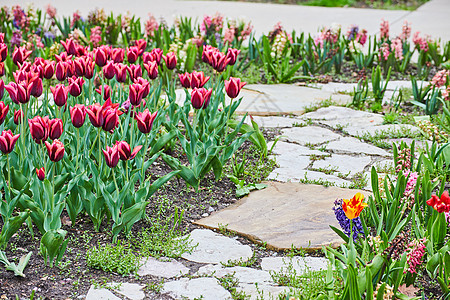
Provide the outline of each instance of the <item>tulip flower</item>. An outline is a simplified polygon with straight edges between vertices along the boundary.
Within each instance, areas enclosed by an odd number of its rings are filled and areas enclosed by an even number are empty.
[[[147,134],[151,131],[152,127],[152,125],[156,117],[158,112],[157,111],[152,114],[150,113],[148,109],[146,109],[142,112],[138,112],[135,116],[138,126],[138,128],[142,133]]]
[[[39,168],[41,169],[36,168],[36,173],[39,180],[43,181],[45,178],[45,171],[44,167]]]
[[[156,61],[158,65],[160,65],[163,54],[163,50],[159,48],[155,48],[150,52],[153,58],[153,61]]]
[[[234,65],[236,63],[237,59],[237,57],[241,51],[237,49],[231,48],[229,48],[226,55],[227,59],[229,59],[229,65]]]
[[[364,198],[364,197],[361,193],[357,193],[353,198],[349,199],[343,199],[343,202],[342,207],[347,218],[351,220],[359,216],[363,209],[368,206],[368,204],[363,202]]]
[[[147,71],[149,78],[153,80],[158,76],[158,65],[156,61],[149,61],[148,63],[144,63],[144,67]]]
[[[56,119],[50,119],[48,124],[49,126],[49,138],[52,140],[59,139],[62,134],[63,130],[63,124],[61,119]]]
[[[203,72],[201,72],[193,71],[193,72],[190,77],[190,84],[191,88],[202,88],[210,78],[209,76],[207,77],[205,77]]]
[[[183,73],[185,74],[178,74],[181,84],[184,88],[190,88],[191,86],[191,75],[187,72]]]
[[[93,78],[94,71],[95,67],[95,64],[92,58],[87,58],[83,61],[85,62],[84,68],[85,66],[85,72],[84,76],[86,79],[90,79]]]
[[[142,98],[146,98],[148,95],[150,91],[150,85],[148,81],[141,77],[140,77],[134,80],[135,85],[136,84],[140,84],[143,87],[143,91]]]
[[[134,64],[136,61],[139,55],[139,51],[138,47],[134,46],[133,46],[127,49],[127,60],[130,64]]]
[[[84,124],[85,120],[86,113],[86,109],[84,105],[80,104],[75,104],[73,108],[72,106],[70,109],[71,120],[74,127],[79,128]]]
[[[76,49],[76,45],[75,41],[71,38],[67,39],[66,40],[66,41],[61,40],[60,42],[64,48],[67,53],[71,55],[75,55],[77,51]]]
[[[113,78],[115,74],[115,70],[114,63],[112,60],[109,60],[103,68],[102,70],[103,70],[104,77],[109,80]]]
[[[5,61],[7,57],[8,49],[7,45],[4,43],[0,43],[0,62],[1,62]]]
[[[47,139],[49,135],[49,120],[48,116],[43,117],[39,116],[37,116],[33,118],[28,120],[31,135],[34,141],[39,144],[46,140],[48,140]]]
[[[118,148],[115,144],[113,147],[106,146],[106,150],[102,149],[105,159],[107,165],[111,168],[113,168],[117,166],[119,159],[119,153]]]
[[[242,87],[246,85],[246,82],[241,82],[240,78],[236,78],[230,77],[230,80],[225,80],[225,89],[228,96],[232,99],[236,98],[239,94]]]
[[[111,91],[111,89],[109,85],[103,85],[103,98],[105,101],[109,99],[110,99]],[[102,92],[102,87],[99,88],[95,90],[98,94],[100,94],[101,96]]]
[[[177,59],[176,54],[175,52],[170,52],[165,56],[163,56],[163,58],[165,62],[168,69],[171,70],[175,69],[177,63]]]
[[[43,77],[46,79],[50,79],[53,77],[55,70],[55,63],[54,61],[50,61],[46,60],[43,66]]]
[[[22,103],[26,103],[29,101],[30,97],[29,90],[28,90],[25,82],[21,82],[17,85],[15,82],[11,82],[7,85],[5,85],[5,89],[9,94],[13,102],[17,104]]]
[[[43,84],[42,79],[36,76],[37,77],[33,78],[28,87],[30,94],[31,95],[37,98],[41,96],[43,92]]]
[[[118,126],[119,120],[117,110],[110,107],[103,110],[104,120],[104,124],[103,122],[102,129],[104,130],[112,133],[114,129]]]
[[[0,101],[0,125],[3,124],[4,121],[6,117],[9,110],[9,105],[4,105],[6,104],[2,101]]]
[[[111,58],[116,64],[119,63],[123,63],[124,59],[124,55],[125,51],[123,48],[113,48],[111,52]]]
[[[82,92],[82,88],[85,82],[83,78],[81,77],[72,76],[71,78],[68,78],[69,85],[68,88],[69,93],[74,97],[78,97]]]
[[[144,52],[147,46],[147,41],[144,39],[140,39],[135,42],[136,46],[138,49],[138,55],[141,56]]]
[[[212,65],[212,57],[215,52],[217,49],[209,45],[204,45],[203,48],[202,57],[202,61],[209,64],[210,65]]]
[[[81,57],[77,58],[73,61],[74,71],[76,75],[76,76],[80,77],[85,75],[85,62],[84,57]]]
[[[61,52],[58,56],[58,54],[55,54],[55,58],[56,62],[66,62],[71,61],[72,57],[72,55],[68,55],[68,53],[64,51],[65,52]]]
[[[191,101],[193,108],[198,109],[202,109],[200,108],[206,109],[209,103],[212,92],[212,90],[208,90],[204,88],[194,88],[191,93]]]
[[[4,76],[6,72],[4,64],[4,62],[0,62],[0,77]]]
[[[95,63],[100,67],[102,67],[107,64],[106,63],[108,59],[109,54],[108,52],[108,48],[103,46],[94,49]]]
[[[127,70],[130,76],[131,81],[133,81],[138,78],[141,77],[142,77],[142,70],[140,65],[130,65]]]
[[[444,191],[440,198],[436,195],[432,195],[432,197],[428,200],[425,202],[430,206],[434,208],[438,213],[446,212],[447,214],[450,210],[450,198],[449,193],[448,191]]]
[[[5,85],[3,80],[1,78],[0,80],[0,100],[3,98]]]
[[[66,79],[67,75],[67,71],[68,65],[66,62],[62,61],[61,61],[57,63],[55,69],[55,73],[57,80],[62,81],[63,81]]]
[[[117,81],[122,83],[126,82],[127,78],[127,69],[128,69],[127,65],[126,65],[122,63],[116,63],[115,66],[115,73]]]
[[[129,97],[130,103],[134,106],[138,106],[141,102],[143,98],[144,88],[142,85],[135,83],[129,85]]]
[[[230,62],[230,58],[226,58],[228,57],[223,53],[219,51],[216,51],[216,52],[212,54],[212,66],[216,71],[220,73],[223,72],[229,63]]]
[[[57,139],[55,139],[51,145],[49,142],[45,141],[45,145],[47,149],[50,160],[54,162],[58,162],[59,161],[63,158],[65,150],[63,143],[61,142]]]
[[[15,144],[18,139],[20,135],[21,134],[13,135],[13,133],[9,130],[4,130],[0,136],[0,151],[4,154],[8,154],[12,152],[14,148]]]
[[[16,47],[14,51],[13,52],[12,59],[14,64],[19,65],[21,64],[31,55],[32,51],[27,51],[25,46],[21,46],[23,47]]]
[[[119,155],[120,160],[125,161],[130,160],[135,158],[135,157],[142,147],[142,145],[140,145],[134,148],[132,152],[129,144],[125,141],[118,141],[117,140],[116,145],[118,149]]]
[[[14,112],[14,122],[17,126],[18,125],[23,121],[24,115],[23,111],[19,109]]]
[[[104,119],[103,108],[100,104],[96,103],[92,105],[89,105],[86,111],[93,126],[96,127],[102,127],[104,123]]]
[[[50,87],[51,91],[52,92],[55,104],[60,107],[64,106],[67,102],[69,90],[69,87],[64,86],[64,84],[58,84],[54,87]]]

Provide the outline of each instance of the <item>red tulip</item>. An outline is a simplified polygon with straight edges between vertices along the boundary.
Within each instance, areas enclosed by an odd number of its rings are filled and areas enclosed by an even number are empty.
[[[203,108],[204,109],[208,106],[212,92],[212,90],[208,90],[204,88],[194,88],[191,93],[191,101],[192,105],[195,109],[199,109]]]
[[[103,122],[102,129],[104,130],[112,133],[113,130],[118,126],[119,120],[117,110],[110,107],[103,110],[104,120],[104,124]]]
[[[5,85],[5,88],[9,94],[12,100],[17,104],[22,103],[26,103],[29,101],[30,97],[29,90],[28,90],[25,82],[21,82],[17,85],[15,82],[11,82],[7,85]]]
[[[13,52],[12,59],[14,64],[18,65],[21,64],[31,55],[32,51],[27,51],[24,45],[21,47],[16,47],[14,51]]]
[[[84,76],[85,74],[85,57],[79,57],[75,59],[73,63],[74,69],[75,74],[79,77]]]
[[[138,112],[135,116],[138,126],[138,128],[142,133],[147,134],[150,132],[154,121],[156,117],[158,112],[157,111],[152,114],[150,113],[148,109],[146,109],[142,112]]]
[[[68,78],[69,85],[68,88],[70,94],[74,97],[78,97],[82,92],[82,88],[85,82],[83,78],[81,77],[72,76],[71,78]]]
[[[61,61],[57,63],[55,69],[55,73],[57,80],[62,81],[63,81],[66,79],[67,75],[68,64],[66,62],[62,61]]]
[[[33,73],[38,74],[38,76],[41,80],[43,77],[43,66],[34,64],[31,67],[31,71],[29,72]]]
[[[75,71],[74,64],[72,60],[69,60],[65,62],[66,66],[66,78],[72,77],[72,76],[76,74]]]
[[[138,55],[141,56],[144,52],[147,46],[147,41],[144,39],[140,39],[135,42],[136,46],[138,49]]]
[[[109,55],[109,48],[105,46],[100,46],[102,47],[95,48],[94,51],[95,59],[95,63],[100,67],[102,67],[107,64],[106,63],[108,59]]]
[[[162,60],[163,53],[162,49],[158,48],[156,48],[154,49],[150,52],[153,58],[153,61],[156,61],[158,65],[161,63],[161,58]]]
[[[109,99],[110,99],[111,89],[109,85],[103,85],[103,100],[105,100],[105,101]],[[98,94],[100,94],[101,96],[102,92],[102,87],[99,88],[95,90]]]
[[[199,72],[193,71],[193,72],[190,77],[191,78],[190,85],[191,88],[202,88],[210,78],[209,76],[207,77],[205,77],[203,72]]]
[[[133,81],[138,78],[141,77],[142,77],[142,70],[140,65],[136,65],[132,64],[127,69],[128,72],[130,76],[131,81]]]
[[[42,168],[38,169],[36,167],[36,173],[39,180],[43,181],[45,178],[45,170],[43,166]]]
[[[41,78],[39,77],[35,77],[30,83],[30,84],[28,87],[30,94],[31,95],[37,98],[41,96],[43,92],[43,83]]]
[[[94,71],[95,67],[95,63],[94,63],[93,59],[88,57],[89,58],[85,58],[84,62],[85,62],[84,68],[85,66],[85,72],[84,77],[87,79],[89,79],[93,78]]]
[[[4,105],[6,104],[2,101],[0,101],[0,126],[3,123],[6,117],[9,110],[9,105]]]
[[[50,61],[46,60],[43,66],[43,77],[47,79],[51,79],[53,77],[55,70],[55,63],[54,61]]]
[[[49,135],[49,120],[48,116],[43,117],[39,116],[37,116],[33,118],[28,120],[31,135],[34,141],[39,144],[43,142],[41,141],[46,141]]]
[[[76,44],[75,48],[75,52],[74,55],[78,56],[76,57],[81,57],[88,54],[89,53],[89,49],[87,46],[86,48],[81,45],[77,44]]]
[[[55,54],[55,58],[56,62],[66,62],[71,61],[72,55],[68,55],[68,53],[64,51],[65,52],[61,52],[58,56],[58,54]]]
[[[73,108],[72,106],[70,109],[71,120],[74,127],[79,128],[84,124],[85,120],[86,113],[86,109],[84,105],[80,104],[75,104]]]
[[[65,49],[66,52],[71,55],[75,55],[77,52],[77,45],[75,42],[72,38],[68,38],[70,39],[66,39],[66,41],[61,40],[60,42]]]
[[[134,46],[127,48],[127,59],[128,63],[133,64],[135,63],[139,55],[139,51],[138,47]]]
[[[113,78],[115,74],[115,70],[114,63],[112,60],[109,60],[103,68],[103,73],[105,78],[109,80]]]
[[[62,135],[63,129],[63,124],[61,119],[57,119],[57,118],[55,119],[50,119],[48,125],[49,123],[49,137],[51,140],[60,139],[58,138]]]
[[[216,51],[212,56],[212,67],[218,72],[223,72],[230,61],[230,58],[226,58],[228,57],[223,53],[219,51]]]
[[[124,59],[124,51],[126,51],[122,48],[113,48],[111,52],[111,58],[114,62],[115,63],[123,63]]]
[[[236,78],[230,77],[230,80],[225,80],[225,89],[228,96],[233,99],[237,97],[239,94],[242,87],[246,85],[246,82],[241,82],[240,78]]]
[[[125,141],[118,141],[117,140],[116,145],[118,149],[119,155],[120,160],[124,161],[134,159],[135,157],[142,147],[142,145],[140,145],[134,148],[132,152],[129,144]]]
[[[63,143],[61,142],[57,139],[55,139],[51,145],[49,142],[45,141],[45,145],[47,149],[50,160],[54,162],[57,162],[63,158],[65,150]]]
[[[426,201],[427,204],[435,209],[439,213],[446,212],[447,214],[450,210],[450,198],[449,193],[448,191],[444,191],[440,198],[436,195],[432,195],[432,196],[433,197]]]
[[[143,87],[143,91],[142,98],[146,98],[148,95],[150,91],[150,85],[148,81],[141,77],[140,77],[136,79],[135,78],[134,83],[139,84]]]
[[[144,88],[142,85],[135,83],[129,85],[129,97],[130,103],[134,106],[138,106],[141,102],[143,98]]]
[[[158,76],[158,65],[156,61],[149,61],[148,63],[144,63],[144,66],[147,71],[149,78],[153,80]]]
[[[0,77],[4,76],[6,71],[5,68],[4,64],[2,61],[0,64]]]
[[[55,104],[60,107],[64,106],[67,102],[69,90],[70,87],[63,86],[65,85],[63,84],[58,84],[54,87],[50,87],[51,91],[52,92]]]
[[[177,58],[175,52],[170,52],[165,56],[163,56],[164,61],[165,61],[167,68],[171,70],[175,68],[177,63]]]
[[[6,44],[4,43],[0,43],[0,62],[1,62],[5,61],[7,56],[8,50],[8,48]]]
[[[88,107],[86,110],[87,113],[91,122],[94,127],[102,127],[104,123],[104,119],[103,108],[104,107],[97,103],[94,104],[89,106]]]
[[[4,154],[8,154],[12,152],[14,148],[15,144],[18,139],[20,135],[21,134],[13,135],[11,131],[12,130],[4,130],[0,136],[0,151]]]
[[[24,115],[23,111],[19,109],[14,112],[14,123],[17,125],[23,121]]]
[[[211,65],[212,65],[212,57],[215,52],[217,49],[209,45],[204,45],[203,48],[202,57],[202,61]]]
[[[127,69],[128,69],[127,65],[126,65],[122,63],[116,63],[115,66],[115,73],[117,81],[122,83],[126,82],[127,78]]]
[[[102,149],[102,151],[103,151],[106,163],[110,168],[113,168],[117,166],[119,159],[119,153],[118,148],[115,144],[113,147],[106,146],[106,150]]]
[[[0,33],[0,43],[4,43],[5,39],[4,40],[5,34],[4,33]]]
[[[183,73],[185,74],[178,74],[181,84],[184,88],[190,88],[191,86],[191,74],[190,74],[187,72]]]
[[[0,100],[3,98],[5,85],[3,80],[1,78],[0,80]]]
[[[234,65],[236,63],[237,59],[237,57],[241,51],[237,49],[231,48],[229,48],[226,56],[228,60],[229,58],[229,65]]]

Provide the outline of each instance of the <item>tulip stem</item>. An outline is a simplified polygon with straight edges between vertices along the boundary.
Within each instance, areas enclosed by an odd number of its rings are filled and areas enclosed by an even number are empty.
[[[97,138],[98,138],[98,165],[100,169],[101,163],[101,138],[100,136],[102,128],[100,127],[99,126]]]
[[[125,169],[126,179],[127,183],[129,181],[128,166],[128,161],[126,160],[127,161],[123,161],[124,167]]]
[[[76,169],[78,169],[79,155],[80,141],[80,137],[79,128],[77,128],[77,146],[76,161]]]
[[[10,163],[9,154],[5,155],[7,156],[7,161],[8,171],[7,169],[8,175],[8,182],[9,196],[11,200],[11,179],[10,174],[11,170],[10,167]]]
[[[118,195],[119,195],[119,191],[116,179],[115,173],[113,168],[111,168],[111,170],[113,174],[113,179],[115,186],[117,194]]]
[[[141,187],[143,183],[144,183],[145,179],[145,172],[144,168],[146,153],[147,155],[148,143],[148,134],[146,134],[146,138],[144,150],[143,159],[141,169],[141,174],[142,172],[141,179]]]
[[[55,176],[56,178],[55,171],[55,164],[57,163],[53,162],[52,165],[52,191],[51,204],[51,208],[53,212],[54,205],[54,201],[55,187]]]
[[[350,219],[350,239],[353,239],[353,221],[354,220]]]

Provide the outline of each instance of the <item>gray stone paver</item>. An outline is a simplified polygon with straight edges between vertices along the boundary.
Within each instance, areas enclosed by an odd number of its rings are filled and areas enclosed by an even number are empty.
[[[349,174],[350,177],[356,173],[363,172],[367,166],[371,163],[371,158],[368,156],[357,156],[341,155],[335,154],[330,157],[328,157],[322,160],[318,160],[313,163],[313,168],[319,169],[320,168],[331,168],[336,171],[333,173],[339,172],[345,175]]]
[[[306,156],[315,155],[319,156],[322,155],[326,155],[329,153],[322,151],[313,149],[293,143],[291,143],[283,141],[277,141],[277,142],[273,148],[272,153],[272,154],[277,155],[289,155],[290,153],[294,153],[299,156]],[[272,148],[274,142],[272,141],[267,143],[268,149]]]
[[[285,141],[296,143],[303,146],[308,145],[317,145],[332,141],[339,140],[340,135],[335,133],[331,130],[316,126],[308,126],[304,127],[296,127],[284,129],[281,132],[280,140]]]
[[[300,275],[308,271],[315,271],[326,270],[328,266],[328,260],[323,257],[265,257],[261,261],[261,266],[262,270],[280,273],[287,273],[290,269],[295,270],[296,274]]]
[[[125,283],[117,283],[113,282],[106,285],[110,288],[111,288],[119,294],[120,294],[132,300],[141,300],[145,298],[145,294],[143,290],[144,286],[139,284],[131,283],[123,282]]]
[[[115,296],[112,292],[107,289],[103,288],[96,288],[92,285],[89,290],[87,295],[85,299],[88,300],[121,300],[119,297]]]
[[[141,262],[142,264],[138,271],[138,275],[141,276],[151,275],[154,276],[168,278],[179,277],[189,273],[189,269],[181,263],[173,259],[157,259],[150,257],[145,259]]]
[[[199,278],[193,279],[183,278],[179,280],[165,283],[163,287],[163,293],[167,293],[177,299],[187,298],[188,299],[194,299],[215,300],[227,300],[231,299],[231,294],[220,285],[216,278],[204,278]]]
[[[355,138],[351,137],[341,137],[339,140],[331,142],[325,146],[325,149],[338,154],[358,154],[373,155],[389,157],[391,154],[385,150],[370,144],[364,143]]]
[[[247,284],[255,283],[259,283],[274,284],[271,276],[269,272],[248,267],[242,267],[238,266],[232,267],[222,267],[222,265],[211,265],[211,264],[200,268],[197,273],[199,276],[205,275],[220,278],[224,277],[228,275],[233,275],[241,283],[249,283]]]
[[[259,299],[270,300],[275,299],[273,300],[279,299],[279,295],[285,295],[289,293],[290,289],[289,287],[281,286],[270,285],[262,283],[258,284],[254,284],[240,283],[237,288],[236,287],[237,292],[243,292],[247,295],[249,300],[255,300]]]

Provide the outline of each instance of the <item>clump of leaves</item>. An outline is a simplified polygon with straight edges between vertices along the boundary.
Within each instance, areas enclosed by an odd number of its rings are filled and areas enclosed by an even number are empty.
[[[90,267],[100,269],[104,271],[110,272],[114,272],[119,274],[126,275],[135,272],[139,267],[139,257],[133,253],[132,249],[127,245],[123,244],[119,241],[116,245],[110,244],[103,246],[100,245],[91,249],[87,251],[87,265]]]

